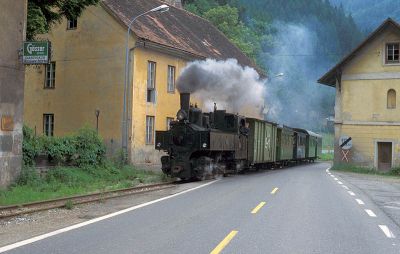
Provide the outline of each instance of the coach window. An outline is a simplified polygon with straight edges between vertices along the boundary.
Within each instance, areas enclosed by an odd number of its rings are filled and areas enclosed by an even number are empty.
[[[394,89],[390,89],[387,93],[387,108],[390,109],[395,109],[396,107],[396,91]]]

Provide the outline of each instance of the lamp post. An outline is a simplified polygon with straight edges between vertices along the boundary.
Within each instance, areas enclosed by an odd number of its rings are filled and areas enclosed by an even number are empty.
[[[169,10],[169,6],[164,4],[143,13],[132,18],[128,26],[127,32],[125,52],[125,68],[124,87],[123,104],[122,127],[122,140],[121,140],[124,159],[126,159],[127,153],[127,139],[128,135],[127,120],[127,94],[129,78],[129,43],[131,27],[133,25],[134,21],[138,19],[140,17],[154,12],[158,12],[162,13],[167,11]]]

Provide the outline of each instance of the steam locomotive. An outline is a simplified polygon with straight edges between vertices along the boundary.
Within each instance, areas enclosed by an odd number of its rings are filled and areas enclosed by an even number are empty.
[[[161,157],[162,170],[165,174],[183,179],[193,179],[202,180],[206,178],[221,174],[237,173],[246,169],[253,168],[257,169],[274,167],[300,161],[314,161],[322,152],[322,140],[321,136],[310,131],[298,128],[293,128],[262,120],[250,118],[236,114],[228,113],[224,110],[219,110],[214,106],[214,112],[204,113],[195,106],[190,106],[190,93],[180,93],[180,109],[177,113],[177,120],[170,123],[170,131],[156,131],[155,149],[165,151],[168,155]]]

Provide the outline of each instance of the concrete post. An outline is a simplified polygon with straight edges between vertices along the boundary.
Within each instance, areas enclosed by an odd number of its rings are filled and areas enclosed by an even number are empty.
[[[25,38],[27,6],[27,0],[1,0],[0,3],[0,67],[0,188],[4,188],[17,178],[21,170],[22,158],[22,141],[23,111],[24,87],[24,76],[25,74],[24,67],[19,58],[19,51]]]

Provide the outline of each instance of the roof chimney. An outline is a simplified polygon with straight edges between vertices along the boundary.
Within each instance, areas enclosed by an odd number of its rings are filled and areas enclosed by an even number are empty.
[[[182,8],[182,1],[180,0],[164,0],[168,5],[173,6],[178,8]]]

